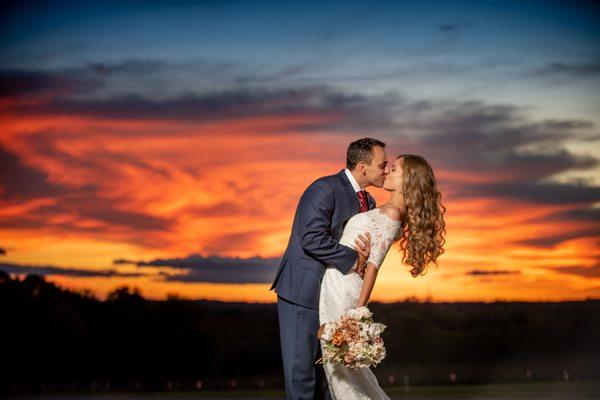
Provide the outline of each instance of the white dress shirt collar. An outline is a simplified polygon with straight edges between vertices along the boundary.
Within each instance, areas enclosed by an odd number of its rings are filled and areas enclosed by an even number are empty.
[[[345,172],[351,184],[355,191],[356,192],[358,192],[362,190],[356,180],[352,174],[349,169],[347,169],[346,167]]]

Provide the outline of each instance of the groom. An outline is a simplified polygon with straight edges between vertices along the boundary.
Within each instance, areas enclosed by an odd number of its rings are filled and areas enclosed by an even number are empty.
[[[355,271],[362,275],[370,249],[370,240],[363,237],[354,250],[339,243],[346,221],[356,214],[374,208],[375,202],[371,195],[362,189],[369,186],[382,187],[387,172],[387,161],[383,142],[367,137],[350,143],[347,152],[347,168],[334,175],[319,178],[306,189],[298,204],[288,245],[271,288],[277,293],[280,334],[287,399],[296,400],[300,399],[331,398],[322,367],[314,364],[320,356],[320,343],[316,336],[319,326],[319,306],[320,284],[327,266],[333,266],[344,274],[348,274],[357,260]],[[321,381],[320,385],[316,384],[317,379]]]

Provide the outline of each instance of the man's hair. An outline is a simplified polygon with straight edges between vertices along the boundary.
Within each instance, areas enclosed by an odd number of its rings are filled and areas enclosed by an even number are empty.
[[[364,162],[369,165],[373,158],[373,147],[378,146],[385,148],[385,143],[375,139],[369,138],[363,138],[355,141],[350,144],[347,151],[347,162],[346,166],[349,170],[353,170],[359,162]]]

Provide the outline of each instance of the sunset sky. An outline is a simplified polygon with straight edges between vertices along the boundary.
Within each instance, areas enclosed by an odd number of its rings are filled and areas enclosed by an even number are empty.
[[[91,289],[100,299],[120,285],[137,286],[146,298],[161,299],[172,293],[187,298],[264,302],[277,300],[269,288],[286,245],[299,196],[313,180],[342,170],[348,143],[367,136],[384,140],[389,161],[404,152],[422,155],[432,164],[446,209],[446,251],[424,277],[412,278],[395,245],[382,265],[372,300],[390,302],[412,297],[436,301],[553,300],[600,298],[600,9],[591,2],[489,1],[352,2],[180,1],[24,2],[3,6],[0,23],[0,269],[14,275],[39,274],[67,289]],[[380,205],[387,201],[387,191],[368,187]]]

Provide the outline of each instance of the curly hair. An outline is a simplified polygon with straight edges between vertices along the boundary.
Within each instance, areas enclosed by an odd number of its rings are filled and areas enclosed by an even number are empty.
[[[428,162],[421,156],[409,154],[403,154],[396,158],[403,158],[403,176],[402,189],[406,207],[406,213],[400,237],[400,247],[403,254],[402,262],[406,265],[413,266],[410,272],[413,277],[425,275],[427,265],[431,262],[438,266],[436,260],[438,256],[444,253],[445,233],[445,224],[443,216],[446,210],[441,201],[442,194],[436,189],[436,180],[432,169]]]

